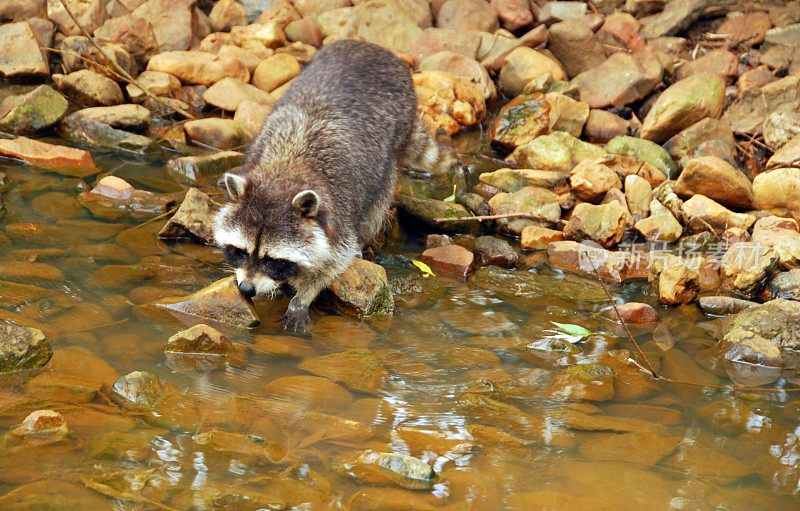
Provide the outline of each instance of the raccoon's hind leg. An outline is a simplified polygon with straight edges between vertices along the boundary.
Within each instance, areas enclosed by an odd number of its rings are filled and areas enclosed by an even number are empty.
[[[399,164],[404,167],[425,170],[431,174],[438,175],[448,173],[459,163],[454,150],[437,141],[423,125],[417,119],[399,160]]]

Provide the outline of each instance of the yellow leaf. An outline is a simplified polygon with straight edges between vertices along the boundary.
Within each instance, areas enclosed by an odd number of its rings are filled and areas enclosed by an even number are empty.
[[[425,277],[430,276],[435,276],[435,274],[428,265],[420,261],[416,260],[412,260],[412,263],[417,267],[418,267]]]

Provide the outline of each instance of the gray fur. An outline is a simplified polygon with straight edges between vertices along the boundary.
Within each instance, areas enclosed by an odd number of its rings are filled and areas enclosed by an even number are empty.
[[[390,52],[372,44],[355,41],[340,41],[321,49],[273,109],[251,147],[242,174],[246,183],[226,178],[230,200],[215,219],[215,232],[219,244],[238,247],[248,254],[233,261],[240,284],[254,285],[258,294],[274,294],[281,284],[288,283],[297,291],[288,310],[286,327],[299,330],[308,324],[308,307],[320,291],[329,285],[360,253],[361,248],[379,232],[392,201],[396,181],[398,160],[415,167],[452,165],[456,160],[428,134],[416,118],[416,98],[408,67]],[[300,271],[281,282],[271,282],[267,275],[281,274],[280,260],[296,263]],[[309,203],[309,190],[317,199]]]

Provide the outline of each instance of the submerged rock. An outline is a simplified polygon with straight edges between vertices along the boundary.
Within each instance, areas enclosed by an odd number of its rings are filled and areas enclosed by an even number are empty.
[[[334,297],[334,307],[344,314],[362,318],[377,316],[392,315],[394,311],[394,302],[385,269],[380,265],[361,259],[355,259],[349,267],[332,282],[329,288]]]
[[[496,237],[490,236],[482,236],[476,239],[473,249],[475,256],[475,263],[476,267],[490,266],[490,265],[509,268],[515,267],[518,260],[518,256],[510,244],[506,241]]]
[[[57,124],[66,113],[69,105],[68,101],[59,93],[47,85],[42,85],[25,94],[6,97],[0,104],[0,131],[21,135],[27,135],[43,131]]]
[[[303,370],[339,383],[352,390],[370,394],[377,394],[389,379],[389,372],[372,352],[367,350],[353,350],[304,360],[298,367]]]
[[[208,455],[212,456],[216,455],[231,456],[238,460],[254,462],[259,465],[276,463],[284,459],[286,451],[276,443],[253,434],[244,434],[228,432],[219,428],[215,428],[210,431],[194,435],[193,440],[200,450],[206,450]]]
[[[29,414],[20,425],[14,428],[3,437],[3,442],[6,447],[13,447],[20,444],[39,445],[54,443],[65,439],[69,433],[69,428],[63,415],[55,411],[46,409],[44,410],[37,410]]]
[[[576,365],[560,371],[555,375],[544,392],[549,398],[582,401],[607,401],[614,398],[614,372],[610,367],[600,364],[590,363]]]
[[[705,314],[724,316],[735,314],[757,304],[756,302],[725,296],[702,296],[697,299],[698,305]]]
[[[484,172],[479,177],[480,182],[485,183],[506,192],[513,193],[527,186],[534,186],[551,189],[566,183],[566,178],[563,172],[529,169],[519,169],[503,168],[492,172]]]
[[[161,238],[171,239],[193,237],[208,245],[214,245],[213,223],[214,217],[221,207],[218,203],[212,201],[208,195],[195,188],[190,188],[179,208],[157,235]]]
[[[400,193],[396,195],[395,201],[400,211],[415,222],[423,224],[425,228],[443,232],[472,233],[478,232],[480,228],[480,223],[475,221],[453,222],[436,222],[435,218],[455,218],[473,216],[463,205],[420,197],[416,197]]]
[[[144,218],[158,214],[166,213],[175,201],[169,198],[160,196],[148,191],[135,189],[129,184],[123,180],[114,176],[107,176],[102,179],[88,192],[82,192],[77,196],[80,204],[90,210],[95,217],[111,220],[117,220],[125,216],[130,216],[134,218]]]
[[[376,452],[368,449],[359,454],[354,460],[344,463],[341,467],[342,472],[358,480],[368,484],[389,485],[397,485],[404,488],[421,490],[431,488],[437,479],[437,475],[431,466],[417,458],[401,454]]]
[[[255,326],[260,323],[252,304],[241,295],[234,275],[215,282],[208,286],[196,292],[186,296],[167,298],[155,301],[143,307],[152,311],[161,311],[170,313],[180,318],[181,315],[213,321],[231,326],[245,328]]]
[[[51,359],[53,352],[43,332],[39,329],[9,324],[0,324],[0,373],[41,368]]]

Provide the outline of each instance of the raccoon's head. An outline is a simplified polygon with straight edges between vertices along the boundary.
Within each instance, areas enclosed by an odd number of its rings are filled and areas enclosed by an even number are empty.
[[[326,231],[327,211],[318,193],[310,189],[303,189],[290,183],[264,182],[228,172],[223,179],[228,192],[229,201],[216,216],[214,223],[214,233],[217,244],[222,248],[227,262],[234,268],[239,288],[243,295],[250,297],[276,295],[283,284],[290,284],[303,270],[319,268],[330,255],[330,245]]]

